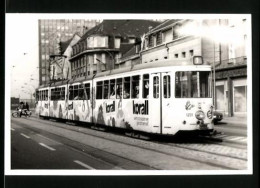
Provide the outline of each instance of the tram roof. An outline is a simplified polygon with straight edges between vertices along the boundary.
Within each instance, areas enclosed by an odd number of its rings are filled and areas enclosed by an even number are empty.
[[[193,64],[192,59],[179,59],[177,60],[164,60],[158,61],[142,64],[138,64],[131,67],[131,66],[126,67],[118,69],[114,69],[110,71],[110,70],[98,73],[94,77],[94,78],[98,78],[103,77],[114,75],[122,73],[126,73],[135,71],[139,70],[148,69],[159,68],[164,67],[183,66],[192,66]],[[93,76],[89,76],[87,77],[83,77],[67,80],[63,80],[40,86],[38,89],[44,88],[46,87],[50,87],[64,85],[68,83],[70,84],[74,83],[81,82],[94,79],[93,78]],[[198,65],[199,66],[205,66],[205,65],[210,66],[206,64],[202,64],[204,65]]]
[[[108,76],[117,74],[129,72],[146,69],[160,68],[165,67],[182,66],[196,66],[194,65],[193,64],[192,59],[180,59],[178,60],[165,60],[157,61],[143,64],[139,64],[132,66],[134,67],[129,66],[124,68],[116,69],[110,70],[112,71],[107,71],[99,73],[95,76],[95,78]],[[201,65],[197,65],[200,66],[205,66],[205,64]],[[209,66],[208,64],[207,66]]]

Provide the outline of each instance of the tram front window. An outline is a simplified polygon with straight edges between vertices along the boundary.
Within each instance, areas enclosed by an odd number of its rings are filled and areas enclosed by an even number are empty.
[[[210,93],[211,87],[210,88],[211,79],[211,75],[210,71],[185,71],[181,72],[176,72],[175,77],[175,97],[178,98],[207,98],[211,97],[211,91]]]

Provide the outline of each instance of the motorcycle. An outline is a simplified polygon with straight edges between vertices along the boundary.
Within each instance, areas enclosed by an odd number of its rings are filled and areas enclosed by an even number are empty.
[[[17,108],[16,111],[15,110],[12,114],[13,117],[18,118],[16,117],[21,117],[23,115],[26,117],[30,117],[32,113],[30,110],[23,109]]]

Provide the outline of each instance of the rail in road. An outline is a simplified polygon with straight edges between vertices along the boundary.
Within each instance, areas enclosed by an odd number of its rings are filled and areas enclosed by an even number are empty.
[[[20,119],[12,119],[11,126],[16,131],[20,131],[20,136],[24,139],[29,139],[21,135],[21,133],[33,138],[33,135],[40,135],[59,143],[69,148],[75,152],[92,157],[93,161],[97,160],[105,166],[97,166],[97,162],[90,161],[91,165],[89,165],[89,161],[84,162],[80,160],[74,159],[73,162],[79,166],[84,167],[90,166],[94,169],[137,169],[154,170],[158,169],[169,170],[203,170],[222,169],[243,170],[247,169],[247,148],[240,148],[229,145],[222,145],[218,143],[206,142],[187,143],[148,141],[130,138],[119,134],[108,132],[103,132],[90,129],[83,127],[69,125],[67,124],[34,118],[26,119],[24,118]],[[56,150],[52,151],[53,152],[62,150],[55,147],[58,145],[53,145],[46,145]],[[59,168],[66,169],[66,166],[59,166]],[[38,146],[44,147],[42,144]]]

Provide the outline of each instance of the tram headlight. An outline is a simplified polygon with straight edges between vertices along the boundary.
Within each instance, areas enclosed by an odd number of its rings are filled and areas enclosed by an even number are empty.
[[[199,120],[201,120],[205,119],[205,113],[202,111],[198,111],[195,113],[195,117]]]

